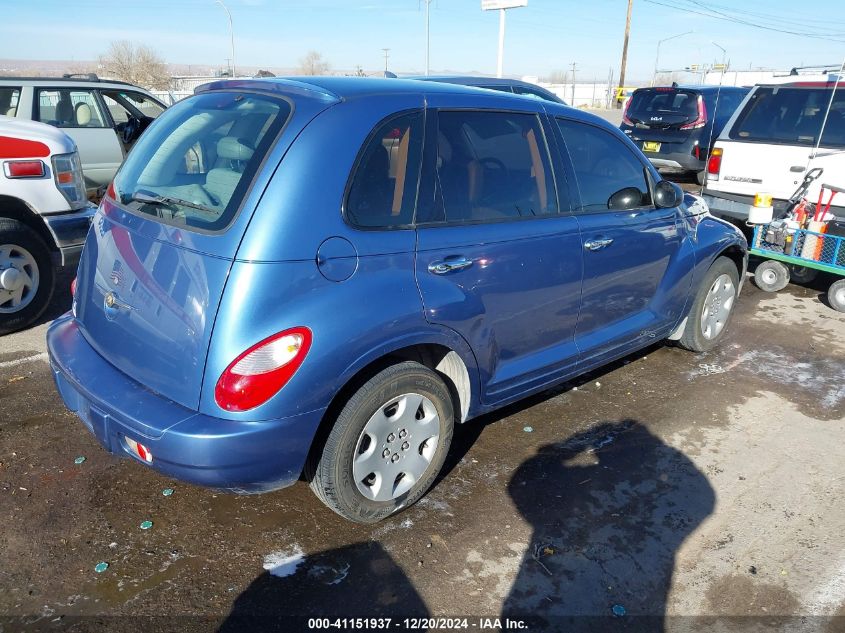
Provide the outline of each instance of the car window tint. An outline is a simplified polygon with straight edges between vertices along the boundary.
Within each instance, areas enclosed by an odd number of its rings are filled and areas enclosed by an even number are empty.
[[[537,116],[530,114],[486,112],[445,111],[438,114],[437,163],[437,180],[447,222],[479,221],[552,215],[558,212],[553,179],[545,138]]]
[[[531,97],[542,100],[549,100],[547,95],[539,91],[526,87],[515,85],[513,88],[513,92],[519,95]]]
[[[62,128],[100,128],[107,127],[103,114],[93,92],[88,90],[72,89],[39,89],[37,93],[38,113],[38,120]]]
[[[823,88],[763,87],[756,90],[738,117],[729,134],[731,139],[812,146],[816,144],[828,106],[831,101],[831,89]],[[837,89],[824,131],[822,145],[840,147],[845,146],[845,92]]]
[[[612,195],[624,189],[633,187],[640,191],[642,207],[651,205],[650,193],[645,173],[645,166],[623,142],[610,133],[595,126],[563,119],[556,119],[571,159],[581,195],[581,213],[590,213],[608,211],[609,207],[608,202]]]
[[[214,91],[194,96],[179,102],[172,107],[170,116],[159,126],[152,126],[139,138],[113,183],[119,200],[134,211],[159,217],[170,224],[207,230],[221,230],[227,226],[237,211],[259,167],[291,112],[290,103],[279,99],[235,92]],[[163,205],[132,199],[138,196],[170,198]]]
[[[380,124],[367,139],[359,154],[345,206],[346,217],[353,225],[374,228],[384,228],[409,225],[413,220],[422,150],[423,116],[420,111],[400,115]]]
[[[20,88],[0,87],[0,115],[4,115],[12,117],[16,115],[20,92]]]

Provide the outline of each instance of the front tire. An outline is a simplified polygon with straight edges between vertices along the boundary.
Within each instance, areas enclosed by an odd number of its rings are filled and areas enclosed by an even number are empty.
[[[689,313],[683,335],[678,342],[681,347],[694,352],[702,352],[710,350],[719,344],[723,338],[732,315],[738,292],[739,275],[736,267],[732,261],[725,257],[719,257],[714,261],[699,288]]]
[[[790,272],[788,267],[780,261],[772,260],[766,260],[758,265],[754,274],[754,280],[756,285],[762,290],[766,292],[776,292],[786,287],[790,280]]]
[[[48,247],[34,231],[19,221],[7,219],[0,219],[0,336],[25,328],[33,323],[42,315],[52,298],[55,282],[55,272]]]
[[[841,312],[845,312],[845,279],[840,279],[831,285],[828,291],[828,301],[833,308]]]
[[[362,523],[375,523],[402,509],[414,504],[430,488],[443,465],[451,442],[454,426],[454,411],[448,388],[435,372],[418,363],[407,361],[388,367],[367,381],[348,401],[341,411],[323,447],[306,470],[312,489],[320,500],[336,513],[351,521]]]

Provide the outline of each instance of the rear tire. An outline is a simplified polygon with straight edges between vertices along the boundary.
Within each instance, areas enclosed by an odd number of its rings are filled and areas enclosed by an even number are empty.
[[[802,284],[808,284],[813,282],[817,278],[819,271],[808,267],[791,265],[789,268],[789,275],[791,283]]]
[[[43,314],[53,295],[56,274],[49,249],[42,239],[30,228],[17,220],[0,219],[0,335],[7,334],[24,328],[32,324]]]
[[[790,272],[788,267],[780,261],[772,260],[766,260],[758,265],[755,271],[754,276],[755,285],[765,292],[776,292],[786,287],[790,280]]]
[[[831,285],[828,291],[828,301],[833,308],[841,312],[845,312],[845,279],[840,279]]]
[[[704,170],[696,172],[696,181],[698,185],[702,186],[705,184],[706,178],[706,172],[707,171]]]
[[[735,264],[727,257],[719,257],[714,261],[701,283],[689,312],[683,334],[677,343],[682,347],[692,352],[702,352],[710,350],[719,344],[723,338],[733,312],[737,296],[739,275]]]
[[[407,361],[388,367],[367,381],[347,402],[338,416],[321,451],[317,451],[306,467],[306,477],[317,497],[333,511],[351,521],[359,523],[375,523],[415,503],[430,488],[443,465],[451,442],[454,425],[454,413],[450,393],[443,381],[435,372],[418,363]]]

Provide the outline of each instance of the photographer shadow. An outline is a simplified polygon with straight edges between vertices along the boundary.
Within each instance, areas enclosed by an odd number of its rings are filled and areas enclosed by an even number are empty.
[[[534,630],[599,631],[615,630],[664,631],[667,596],[671,585],[677,549],[714,509],[715,494],[705,475],[683,453],[661,441],[639,422],[626,420],[616,423],[605,423],[558,443],[545,446],[517,469],[509,484],[509,493],[519,511],[533,527],[533,534],[516,579],[503,607],[503,617],[526,619]]]

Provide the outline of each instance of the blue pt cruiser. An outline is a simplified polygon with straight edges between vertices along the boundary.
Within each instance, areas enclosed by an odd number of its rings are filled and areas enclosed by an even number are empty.
[[[107,450],[186,481],[241,493],[275,490],[304,477],[325,504],[351,521],[375,522],[413,503],[427,491],[444,463],[455,426],[665,338],[699,352],[722,340],[746,270],[746,241],[737,229],[710,216],[704,204],[663,179],[622,132],[597,118],[559,104],[461,86],[397,79],[305,78],[229,81],[208,84],[161,115],[140,138],[103,199],[83,249],[72,311],[53,323],[47,335],[52,369],[63,400]]]

